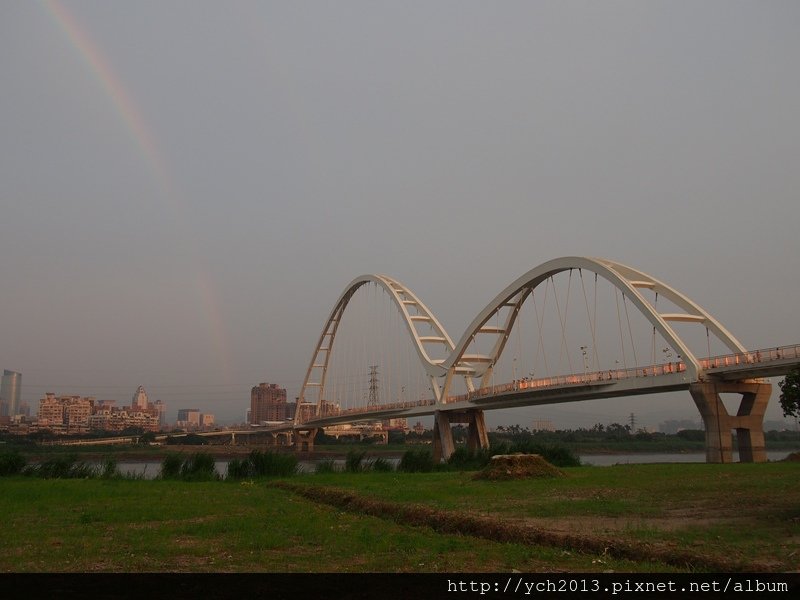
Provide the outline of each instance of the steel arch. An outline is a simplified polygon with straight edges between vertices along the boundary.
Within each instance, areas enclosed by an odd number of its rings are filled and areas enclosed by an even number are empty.
[[[709,329],[734,353],[746,352],[745,347],[710,314],[679,291],[641,271],[607,259],[588,257],[562,257],[543,263],[519,277],[495,297],[476,317],[455,346],[438,320],[411,290],[393,278],[383,275],[363,275],[353,280],[341,295],[330,314],[317,344],[300,393],[300,402],[305,403],[309,387],[318,387],[317,408],[324,398],[324,390],[330,356],[341,318],[353,294],[366,283],[375,283],[386,290],[402,315],[422,366],[428,376],[437,403],[445,403],[454,376],[463,375],[469,391],[474,389],[472,376],[479,375],[486,381],[503,351],[520,309],[531,292],[540,284],[557,273],[573,270],[587,270],[603,277],[625,295],[683,358],[688,379],[694,383],[702,378],[703,370],[699,360],[670,325],[670,321],[699,322]],[[480,334],[494,334],[499,336],[488,356],[466,355],[466,349],[475,336]],[[659,313],[638,290],[643,288],[651,290],[667,298],[685,313]],[[432,360],[425,347],[431,344],[444,344],[451,353],[443,360]],[[511,308],[502,327],[486,326],[487,322],[503,307]],[[437,335],[420,337],[414,322],[427,322]],[[301,416],[298,406],[294,422],[298,425]],[[416,315],[409,312],[411,306],[416,307]],[[437,380],[445,376],[443,387]],[[312,378],[315,371],[320,373],[317,378]]]
[[[483,375],[485,381],[502,353],[522,304],[536,287],[553,275],[564,271],[585,269],[601,276],[619,289],[682,356],[686,365],[687,376],[693,381],[698,381],[703,370],[697,358],[669,324],[668,321],[690,321],[702,323],[710,330],[734,353],[746,352],[744,346],[714,318],[697,304],[670,286],[640,271],[610,260],[590,257],[562,257],[543,263],[516,279],[490,302],[471,323],[443,365],[448,371],[439,401],[446,402],[453,376],[467,365],[471,365],[476,375]],[[681,314],[661,314],[643,297],[638,288],[650,289],[664,296],[686,312]],[[473,338],[482,333],[498,334],[498,338],[490,354],[485,356],[473,356],[464,354]],[[485,327],[486,323],[503,307],[511,307],[503,327]],[[478,369],[477,364],[487,365]]]
[[[438,402],[440,395],[440,389],[437,379],[447,374],[447,369],[440,364],[444,361],[431,359],[425,345],[444,344],[451,353],[455,345],[452,340],[438,320],[428,308],[411,290],[398,281],[388,276],[367,274],[356,278],[348,285],[337,301],[327,320],[311,360],[300,394],[300,403],[306,402],[306,395],[310,387],[318,387],[316,403],[318,408],[324,397],[324,389],[330,357],[341,317],[354,294],[359,288],[368,283],[374,283],[386,290],[403,317],[421,363],[432,384],[432,388]],[[420,336],[415,326],[415,322],[426,322],[432,326],[436,335],[430,336]],[[295,416],[295,424],[299,424],[301,416],[299,406]],[[416,314],[409,313],[409,307],[416,307]],[[315,371],[320,372],[316,380],[312,380]]]

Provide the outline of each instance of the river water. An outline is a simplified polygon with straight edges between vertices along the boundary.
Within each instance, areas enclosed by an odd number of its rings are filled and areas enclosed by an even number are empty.
[[[610,466],[618,464],[674,463],[704,463],[706,458],[705,452],[698,453],[686,453],[652,454],[648,453],[636,454],[613,454],[581,455],[580,459],[583,464],[598,466]],[[793,452],[786,450],[779,451],[767,451],[767,461],[780,461]],[[734,451],[733,456],[734,463],[738,461],[738,453]]]
[[[641,454],[602,454],[580,455],[581,462],[586,465],[599,466],[611,466],[621,464],[677,463],[705,463],[705,453],[677,453],[661,454],[643,453]],[[158,476],[161,465],[160,461],[152,462],[125,461],[117,463],[119,471],[124,474],[142,476],[146,479],[152,479]],[[786,457],[792,451],[782,450],[780,451],[767,451],[767,457],[769,461],[779,461]],[[316,467],[316,461],[299,461],[300,472],[313,473]],[[215,462],[216,471],[223,477],[227,472],[228,459],[222,459]],[[344,459],[333,460],[337,469],[342,470],[345,463]],[[396,466],[399,462],[399,458],[387,458],[387,461]],[[734,452],[734,461],[738,461],[738,455]]]

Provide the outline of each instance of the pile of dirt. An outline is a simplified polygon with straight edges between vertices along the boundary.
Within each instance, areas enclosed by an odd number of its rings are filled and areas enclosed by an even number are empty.
[[[489,465],[475,475],[474,479],[502,480],[532,478],[541,478],[564,477],[565,473],[545,460],[540,454],[512,454],[510,455],[497,455],[492,457]]]
[[[784,462],[800,462],[800,452],[795,452],[790,454],[783,459],[781,460]]]

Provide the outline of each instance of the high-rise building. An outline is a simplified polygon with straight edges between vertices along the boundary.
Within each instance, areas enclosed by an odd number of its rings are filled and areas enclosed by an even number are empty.
[[[56,398],[55,394],[48,392],[45,397],[39,400],[38,419],[39,426],[45,428],[54,427],[62,427],[64,423],[63,406],[59,399]]]
[[[180,427],[189,427],[196,428],[200,426],[200,417],[201,413],[199,409],[195,408],[191,408],[187,409],[178,409],[177,424]]]
[[[158,416],[159,424],[163,428],[166,424],[166,405],[159,399],[152,405],[156,412]]]
[[[64,406],[64,423],[66,427],[67,433],[82,433],[89,430],[89,419],[93,411],[93,398],[72,397],[67,399],[61,399]]]
[[[210,428],[215,425],[215,415],[208,413],[202,413],[198,408],[192,408],[188,409],[179,409],[176,425],[180,428],[188,430],[194,430]]]
[[[148,408],[148,398],[143,386],[139,386],[133,396],[131,405],[131,409],[135,411],[136,410],[146,411]]]
[[[71,433],[84,433],[89,430],[90,418],[93,414],[95,401],[94,397],[66,396],[57,397],[52,393],[48,392],[40,401],[38,413],[38,423],[40,427],[49,429],[58,434]]]
[[[304,402],[298,404],[296,408],[296,413],[295,417],[300,423],[304,423],[316,416],[317,412],[317,404],[309,402]]]
[[[161,429],[157,414],[151,410],[143,411],[129,407],[117,408],[112,401],[104,400],[96,404],[94,412],[89,418],[89,426],[93,429],[109,431],[122,431],[128,428],[140,428],[146,431],[151,431],[155,432]]]
[[[287,417],[286,396],[286,388],[279,388],[277,384],[261,383],[251,389],[251,397],[250,424],[259,424],[265,421],[285,421]]]
[[[21,386],[21,374],[10,370],[4,370],[0,383],[0,416],[13,416],[19,413],[20,408]]]

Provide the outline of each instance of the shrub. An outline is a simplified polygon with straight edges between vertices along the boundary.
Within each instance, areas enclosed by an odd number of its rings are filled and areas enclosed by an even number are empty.
[[[552,446],[545,448],[544,452],[540,453],[548,462],[557,467],[573,467],[581,465],[580,459],[574,452],[567,448],[562,446]]]
[[[699,441],[701,442],[705,440],[705,431],[703,430],[684,429],[676,433],[677,437],[684,440],[695,441]]]
[[[228,464],[226,479],[244,479],[250,477],[250,466],[247,459],[231,459]]]
[[[205,481],[219,478],[215,470],[215,460],[213,456],[207,453],[195,453],[183,462],[180,469],[180,475],[181,479],[192,481]]]
[[[389,461],[382,457],[378,457],[372,461],[371,465],[371,469],[376,472],[390,472],[394,471],[394,467]]]
[[[118,469],[117,462],[114,458],[107,458],[104,462],[101,468],[100,477],[103,479],[113,479],[121,477],[121,475]]]
[[[97,477],[97,469],[83,462],[77,462],[75,455],[66,455],[52,458],[45,461],[37,465],[31,465],[23,469],[22,473],[29,476],[37,477],[47,479],[90,478]]]
[[[295,474],[297,470],[297,457],[291,454],[283,454],[253,450],[246,459],[239,460],[235,459],[229,462],[227,478],[232,479],[241,479],[255,477],[278,476],[289,476]]]
[[[0,454],[0,476],[8,476],[20,474],[23,470],[26,464],[24,457],[17,452],[5,452]]]
[[[353,473],[361,472],[365,470],[362,464],[365,455],[364,451],[351,450],[346,454],[345,467],[345,471]]]
[[[450,468],[461,470],[478,470],[488,465],[491,455],[488,450],[479,449],[478,451],[469,451],[466,447],[460,446],[454,452],[446,462]]]
[[[334,460],[330,459],[327,459],[320,461],[316,464],[315,471],[316,474],[321,474],[334,473],[337,471],[336,466]]]
[[[409,472],[430,472],[434,470],[435,466],[431,453],[428,450],[422,449],[420,450],[409,450],[404,453],[398,466],[398,471]]]
[[[270,452],[263,452],[255,450],[250,453],[248,458],[252,471],[252,476],[260,477],[269,476],[290,476],[296,473],[297,467],[297,457],[293,454],[289,454]]]
[[[181,472],[181,468],[183,461],[179,454],[171,453],[166,455],[162,462],[160,475],[162,479],[179,479]]]

